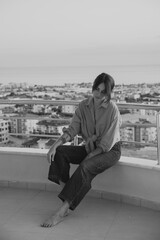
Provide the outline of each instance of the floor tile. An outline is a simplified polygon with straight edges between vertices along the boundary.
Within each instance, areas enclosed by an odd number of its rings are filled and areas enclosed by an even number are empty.
[[[83,235],[83,233],[76,235],[78,234],[74,235],[70,234],[66,234],[58,232],[54,233],[56,232],[53,232],[51,233],[47,236],[45,240],[104,240],[103,236],[102,238],[100,237],[97,238],[97,236],[93,237],[95,236],[89,236]]]
[[[158,240],[160,236],[160,230],[159,226],[160,220],[160,212],[158,212],[144,208],[127,205],[122,204],[122,206],[113,223],[111,227],[106,235],[105,239],[124,240],[141,240],[146,239],[144,240],[149,240],[153,239],[154,240]]]
[[[61,205],[61,201],[57,196],[58,192],[47,192],[43,191],[8,188],[0,188],[0,240],[64,240],[98,240],[160,240],[160,229],[159,225],[160,221],[160,211],[156,211],[141,207],[134,206],[129,204],[116,202],[109,200],[95,198],[88,196],[82,201],[75,211],[70,211],[70,214],[64,220],[64,221],[52,228],[43,228],[40,226],[47,217],[52,213]]]
[[[45,240],[48,234],[49,233],[43,233],[31,232],[15,231],[10,231],[4,228],[2,229],[0,229],[0,239],[3,240]]]
[[[89,237],[96,237],[97,239],[105,237],[106,233],[110,226],[113,220],[109,218],[106,217],[108,216],[102,216],[100,217],[95,215],[93,216],[81,216],[77,214],[72,214],[68,216],[67,216],[63,222],[54,227],[52,231],[55,233],[63,232],[64,236],[66,234],[70,234],[78,236],[80,235],[83,236],[83,239],[86,235],[89,239]]]

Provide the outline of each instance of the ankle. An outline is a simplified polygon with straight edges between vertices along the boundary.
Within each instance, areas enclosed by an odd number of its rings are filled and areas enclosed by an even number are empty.
[[[69,209],[69,203],[66,201],[65,201],[62,206],[57,213],[61,216],[65,216]]]

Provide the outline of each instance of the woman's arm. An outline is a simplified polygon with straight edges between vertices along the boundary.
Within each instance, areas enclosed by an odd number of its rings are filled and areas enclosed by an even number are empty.
[[[54,159],[54,157],[56,152],[56,148],[61,145],[71,140],[71,138],[69,134],[65,133],[52,145],[47,154],[47,159],[50,164]]]
[[[79,134],[81,131],[81,116],[80,118],[81,113],[79,108],[79,106],[76,110],[71,122],[68,127],[63,129],[63,132],[69,134],[72,140],[77,134]]]
[[[108,152],[113,147],[116,142],[120,141],[120,128],[121,118],[119,114],[117,114],[113,120],[109,129],[105,130],[105,128],[100,142],[98,145],[98,147],[101,147],[103,151],[104,152]]]
[[[47,158],[49,163],[52,163],[50,162],[55,159],[54,158],[56,152],[56,148],[62,144],[66,143],[66,142],[70,141],[79,133],[80,133],[81,124],[81,120],[80,115],[81,115],[79,107],[76,110],[71,122],[71,123],[68,128],[63,129],[63,134],[51,147],[47,154]]]

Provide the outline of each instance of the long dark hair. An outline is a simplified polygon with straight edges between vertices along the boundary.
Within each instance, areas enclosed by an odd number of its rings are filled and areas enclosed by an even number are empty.
[[[98,86],[102,83],[104,83],[105,87],[105,94],[107,95],[108,99],[109,102],[111,98],[111,93],[115,85],[115,81],[114,80],[109,74],[105,73],[100,73],[102,74],[98,75],[94,81],[92,88],[92,92],[97,89]]]

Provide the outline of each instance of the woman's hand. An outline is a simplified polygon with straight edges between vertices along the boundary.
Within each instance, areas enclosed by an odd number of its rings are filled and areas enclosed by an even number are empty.
[[[47,159],[50,164],[51,164],[51,163],[54,159],[55,154],[56,152],[57,144],[55,144],[57,143],[53,144],[51,148],[49,150],[47,154]]]
[[[91,153],[90,153],[84,158],[87,159],[94,157],[95,156]]]
[[[70,140],[70,136],[66,133],[64,133],[51,147],[47,154],[47,159],[50,164],[51,164],[51,163],[54,159],[54,157],[56,153],[56,148],[62,144],[63,144]]]

